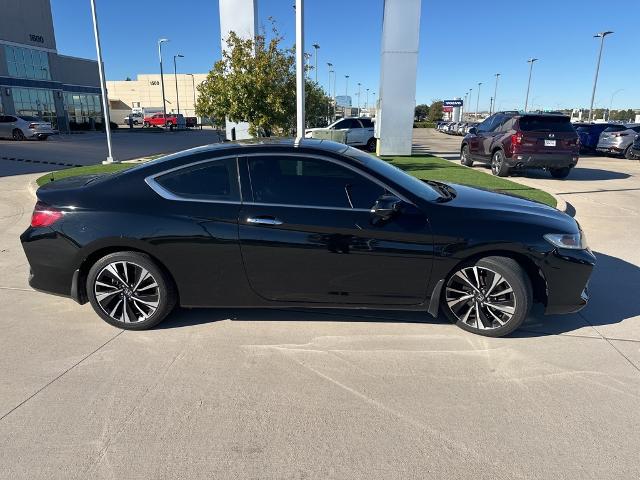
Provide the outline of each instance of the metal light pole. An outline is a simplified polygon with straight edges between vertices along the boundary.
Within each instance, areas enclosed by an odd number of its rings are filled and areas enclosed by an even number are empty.
[[[495,75],[496,79],[494,93],[492,107],[490,113],[490,114],[494,113],[493,110],[495,109],[497,94],[498,82],[499,78],[501,75],[500,73],[496,73]]]
[[[528,83],[527,91],[526,95],[524,112],[526,113],[528,108],[528,102],[530,90],[532,75],[533,64],[540,59],[535,58],[531,58],[526,61],[530,64],[530,67]]]
[[[331,96],[331,75],[333,64],[329,62],[327,62],[328,72],[328,84],[327,95],[330,96]]]
[[[345,91],[345,95],[348,96],[348,88],[349,80],[350,76],[349,75],[345,75],[346,83]]]
[[[612,107],[614,97],[619,93],[625,90],[623,89],[619,89],[615,91],[614,91],[611,96],[610,101],[608,112],[608,116],[607,121],[610,121],[610,114]]]
[[[115,163],[119,163],[114,160],[112,150],[112,146],[110,124],[109,106],[103,64],[102,53],[101,49],[95,0],[91,0],[91,6],[97,55],[98,66],[101,86],[101,90],[103,110],[103,120],[105,127],[105,131],[107,139],[108,155],[106,159],[103,163],[108,164]]]
[[[192,84],[193,98],[194,112],[194,116],[196,116],[195,112],[196,106],[196,98],[195,79],[194,74],[186,74],[192,77]]]
[[[468,93],[469,92],[465,93],[463,105],[461,109],[461,120],[464,121],[465,107],[466,109],[467,103]]]
[[[304,55],[304,0],[296,0],[296,49],[295,53],[296,59],[296,86],[297,138],[304,138],[305,122],[305,73],[304,64],[305,60]]]
[[[605,37],[609,35],[615,33],[611,31],[605,31],[594,35],[594,38],[600,38],[601,40],[598,58],[597,63],[595,76],[592,94],[590,106],[589,117],[589,121],[593,121],[593,108],[595,97],[598,78],[602,55]]]
[[[482,83],[483,82],[479,82],[478,85],[477,101],[476,108],[476,112],[475,116],[477,120],[478,119],[479,113],[479,103],[480,91]]]
[[[177,109],[177,113],[180,114],[179,96],[178,87],[177,72],[176,59],[179,58],[183,58],[185,57],[181,54],[177,54],[173,56],[174,70],[174,74],[176,93]]]
[[[160,39],[158,42],[158,47],[160,66],[161,88],[162,92],[163,112],[165,123],[166,121],[166,103],[164,85],[163,71],[162,48],[162,44],[169,41],[168,39]]]
[[[369,113],[369,90],[371,89],[367,88],[366,91],[366,97],[365,108],[367,109],[367,113]]]
[[[358,94],[357,92],[358,98],[358,117],[360,116],[361,110],[361,84],[362,83],[358,82]]]
[[[320,45],[316,43],[312,45],[314,49],[315,63],[315,68],[314,66],[315,72],[315,81],[317,84],[318,80],[318,50],[320,49]]]

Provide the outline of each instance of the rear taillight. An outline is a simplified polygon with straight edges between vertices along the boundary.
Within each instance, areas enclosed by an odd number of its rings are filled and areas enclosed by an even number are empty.
[[[42,202],[38,201],[34,209],[32,216],[31,223],[31,227],[45,227],[53,225],[57,221],[63,216],[63,212],[46,204]]]
[[[511,138],[511,148],[513,154],[517,151],[519,146],[521,145],[523,140],[523,136],[522,132],[516,132],[518,133],[512,135]]]
[[[38,124],[34,123],[30,123],[28,127],[29,129],[33,129],[37,128]]]

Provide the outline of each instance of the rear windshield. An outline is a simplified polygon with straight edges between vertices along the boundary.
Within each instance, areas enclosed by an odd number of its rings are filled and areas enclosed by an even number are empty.
[[[32,116],[21,116],[18,118],[20,118],[26,121],[42,121],[42,120],[36,117]]]
[[[605,129],[604,132],[615,132],[622,131],[627,129],[627,127],[623,125],[614,125],[616,126],[611,126]]]
[[[542,116],[538,117],[532,116],[526,116],[519,119],[519,126],[521,131],[536,131],[559,132],[571,132],[575,131],[568,117],[552,116]]]

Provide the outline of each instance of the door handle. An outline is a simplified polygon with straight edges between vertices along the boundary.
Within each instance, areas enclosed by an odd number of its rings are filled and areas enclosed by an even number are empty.
[[[282,221],[274,217],[262,216],[257,217],[249,217],[246,219],[247,223],[253,224],[268,225],[282,225],[283,223]]]

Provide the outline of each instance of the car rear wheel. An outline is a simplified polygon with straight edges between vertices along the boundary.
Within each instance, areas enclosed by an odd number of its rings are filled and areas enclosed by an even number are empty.
[[[464,145],[461,152],[461,164],[465,166],[472,167],[473,165],[473,161],[471,158],[468,145]]]
[[[441,301],[443,310],[449,319],[462,329],[485,336],[498,337],[506,335],[519,328],[528,315],[532,304],[532,287],[528,276],[521,266],[512,258],[492,256],[483,258],[476,262],[463,265],[457,269],[448,277]]]
[[[491,165],[491,169],[493,174],[500,177],[505,177],[509,175],[510,168],[506,163],[506,158],[504,153],[502,150],[498,150],[492,155]]]
[[[369,139],[366,145],[366,149],[367,151],[372,153],[376,151],[376,145],[377,147],[376,140],[376,139],[372,137],[373,138]]]
[[[571,169],[568,167],[565,167],[561,168],[553,168],[549,170],[549,171],[553,178],[562,179],[566,178],[569,174]]]
[[[12,135],[13,139],[17,141],[22,141],[26,139],[25,135],[24,134],[21,130],[16,128],[16,129],[13,130]]]
[[[49,138],[45,135],[41,135],[36,138],[40,141],[45,141]]]
[[[150,125],[149,122],[144,122],[143,125],[143,127],[147,128],[151,126]]]
[[[632,152],[632,145],[631,145],[625,150],[624,157],[627,159],[634,159],[635,157]]]
[[[119,328],[131,330],[143,330],[153,327],[163,320],[172,310],[176,304],[177,296],[172,280],[163,271],[148,255],[137,252],[118,252],[107,255],[96,262],[89,270],[86,287],[89,300],[96,313],[106,322]]]

